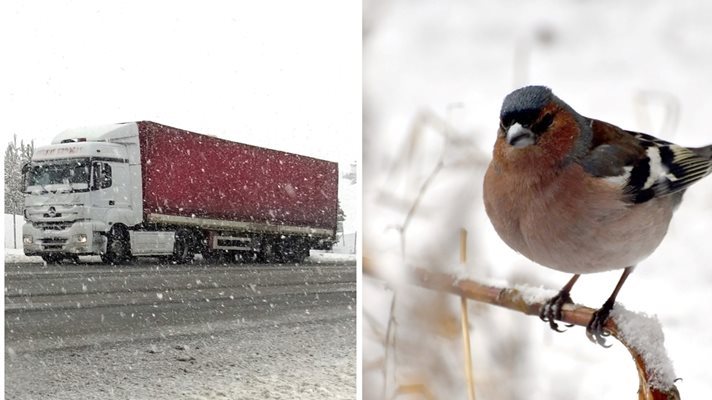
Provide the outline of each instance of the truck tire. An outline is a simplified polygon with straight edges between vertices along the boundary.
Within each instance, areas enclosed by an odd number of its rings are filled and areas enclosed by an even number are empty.
[[[257,262],[262,263],[277,263],[281,262],[280,250],[274,243],[270,242],[266,242],[261,245],[260,251],[257,255]]]
[[[305,258],[309,257],[309,245],[306,241],[299,239],[292,239],[283,242],[283,243],[279,248],[281,257],[284,262],[293,263],[299,264],[303,262]]]
[[[295,263],[302,263],[309,255],[309,247],[300,242],[294,242],[290,244],[283,247],[282,257],[286,262]]]
[[[310,253],[308,248],[306,249],[300,247],[300,248],[294,250],[293,252],[291,261],[297,263],[303,263],[307,257],[309,257]]]
[[[119,226],[120,227],[113,227],[107,236],[107,241],[106,252],[101,256],[102,262],[114,265],[126,262],[130,259],[130,245],[127,231]]]
[[[182,264],[194,261],[196,243],[195,235],[189,230],[185,229],[181,229],[175,232],[174,252],[172,261],[177,264]]]
[[[223,258],[223,254],[217,251],[213,250],[202,250],[201,254],[205,262],[210,263],[219,263],[221,262]]]
[[[259,254],[256,252],[250,251],[246,251],[248,252],[242,252],[237,254],[236,258],[239,263],[243,263],[245,264],[258,262]]]

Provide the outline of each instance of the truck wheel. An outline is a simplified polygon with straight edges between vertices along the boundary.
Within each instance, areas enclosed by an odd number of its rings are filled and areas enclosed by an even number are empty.
[[[261,263],[276,263],[281,261],[279,255],[279,251],[274,244],[268,242],[262,244],[260,251],[257,256],[257,261]]]
[[[241,252],[237,254],[236,258],[237,262],[242,263],[253,263],[258,262],[259,256],[259,254],[255,252],[249,251],[245,252]]]
[[[230,263],[234,259],[234,255],[232,253],[221,250],[205,250],[201,252],[201,253],[205,262],[213,264],[225,264]]]
[[[173,261],[174,263],[181,264],[193,261],[195,252],[195,238],[192,232],[185,229],[180,229],[175,234]]]
[[[287,262],[296,263],[302,263],[309,255],[309,248],[304,246],[300,245],[293,244],[293,245],[286,247],[283,253],[283,257]]]
[[[210,250],[205,250],[201,252],[201,254],[206,263],[217,263],[221,262],[222,256],[218,251]]]
[[[283,240],[278,248],[278,253],[280,256],[282,261],[289,263],[302,263],[309,254],[310,246],[306,241],[299,238],[291,238],[287,240]]]
[[[113,228],[107,236],[107,245],[106,252],[101,256],[102,262],[114,265],[128,261],[130,254],[130,246],[127,232],[120,228]]]
[[[41,257],[48,265],[59,264],[62,259],[63,258],[61,254],[46,254],[41,256]]]
[[[292,255],[292,261],[298,263],[303,263],[306,258],[309,257],[310,253],[309,252],[309,248],[298,247],[300,248],[296,249],[295,249]]]

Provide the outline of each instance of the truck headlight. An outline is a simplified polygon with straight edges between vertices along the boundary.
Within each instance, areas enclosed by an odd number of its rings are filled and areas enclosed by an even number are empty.
[[[86,243],[87,241],[87,235],[85,234],[79,234],[75,236],[78,243]]]
[[[33,239],[31,235],[24,235],[23,238],[23,243],[26,245],[32,244],[33,243]]]

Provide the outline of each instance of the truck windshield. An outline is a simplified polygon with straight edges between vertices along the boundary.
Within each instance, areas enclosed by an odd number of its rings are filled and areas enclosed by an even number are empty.
[[[47,162],[40,162],[30,164],[25,175],[25,193],[46,192],[61,192],[86,191],[89,189],[90,169],[90,163],[88,159],[73,159],[71,160],[62,160]]]

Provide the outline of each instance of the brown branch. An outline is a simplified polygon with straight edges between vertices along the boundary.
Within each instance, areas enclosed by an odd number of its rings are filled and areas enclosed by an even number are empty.
[[[460,279],[447,274],[417,268],[406,278],[408,283],[436,291],[449,293],[477,301],[506,308],[526,314],[538,316],[543,303],[538,301],[526,301],[522,292],[513,288],[503,288],[481,284],[473,280]],[[639,377],[639,400],[680,400],[680,395],[673,382],[667,387],[661,388],[656,386],[652,366],[647,365],[644,354],[631,343],[625,340],[613,318],[609,318],[605,325],[605,329],[615,338],[623,344],[632,356],[635,362]],[[565,304],[562,311],[562,322],[585,327],[590,320],[595,309],[579,305]],[[379,279],[384,278],[368,259],[364,259],[363,266],[363,273]]]

